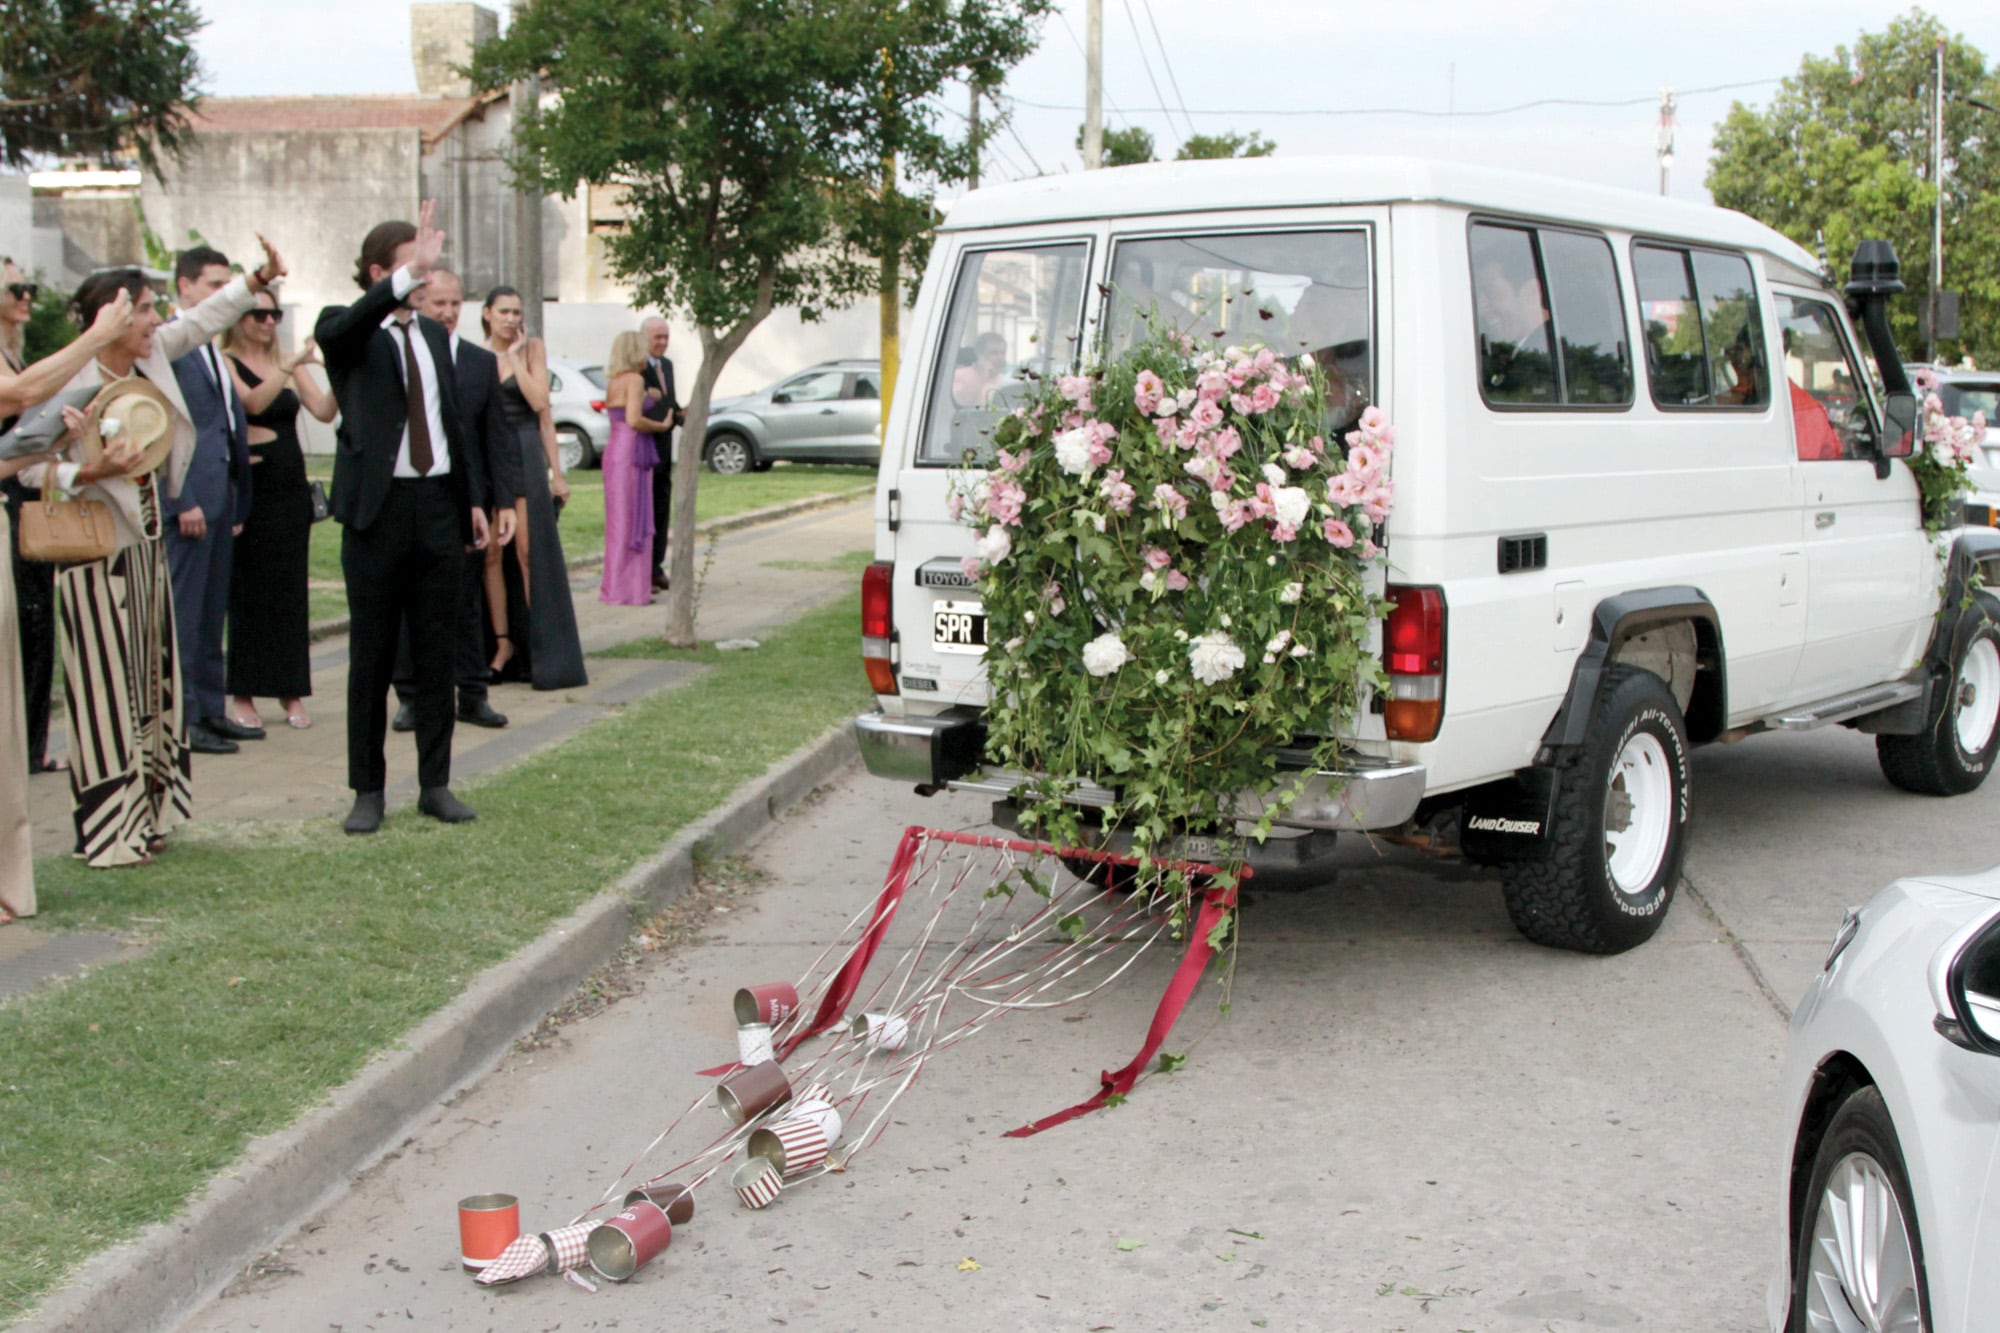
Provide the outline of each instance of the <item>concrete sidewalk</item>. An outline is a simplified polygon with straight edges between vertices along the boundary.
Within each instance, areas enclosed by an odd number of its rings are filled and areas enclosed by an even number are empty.
[[[871,503],[863,498],[721,533],[698,607],[697,634],[707,640],[757,636],[836,596],[851,595],[858,582],[841,558],[872,546]],[[345,753],[347,639],[324,639],[312,653],[314,694],[306,703],[315,724],[305,732],[288,729],[274,701],[258,700],[269,737],[228,756],[196,756],[194,780],[195,819],[200,822],[339,818],[350,804]],[[570,736],[623,705],[691,678],[701,669],[688,663],[589,657],[590,684],[576,690],[537,692],[520,683],[493,687],[491,703],[511,720],[507,729],[491,730],[460,724],[454,733],[454,781],[496,770]],[[113,937],[42,932],[25,922],[0,932],[0,996],[26,989],[46,979],[117,956],[121,946]],[[571,591],[586,656],[664,631],[665,603],[643,608],[608,606],[596,600],[597,571],[576,570]],[[67,779],[50,775],[31,780],[30,806],[37,857],[67,855],[73,840]],[[387,743],[391,808],[415,799],[414,740],[391,733]]]

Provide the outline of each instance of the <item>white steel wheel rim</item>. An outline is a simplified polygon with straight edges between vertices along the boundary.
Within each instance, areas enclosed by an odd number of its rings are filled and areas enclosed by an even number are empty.
[[[1990,637],[1982,636],[1973,642],[1961,663],[1955,688],[1956,706],[1954,721],[1957,741],[1962,752],[1972,755],[1981,754],[1991,738],[1996,722],[2000,722],[2000,649]]]
[[[1806,1265],[1806,1327],[1814,1333],[1922,1333],[1920,1302],[1916,1287],[1916,1267],[1906,1219],[1891,1181],[1877,1160],[1858,1151],[1841,1159],[1830,1176],[1818,1202]]]
[[[1620,891],[1632,895],[1645,890],[1657,875],[1665,856],[1672,825],[1675,785],[1671,761],[1663,744],[1649,732],[1636,732],[1627,738],[1610,770],[1605,803],[1605,853],[1610,876]]]

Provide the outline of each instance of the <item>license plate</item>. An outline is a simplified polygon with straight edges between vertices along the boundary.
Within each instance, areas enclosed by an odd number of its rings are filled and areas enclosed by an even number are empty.
[[[980,602],[943,601],[936,604],[933,610],[933,646],[936,651],[948,653],[983,654],[986,646],[987,618]]]

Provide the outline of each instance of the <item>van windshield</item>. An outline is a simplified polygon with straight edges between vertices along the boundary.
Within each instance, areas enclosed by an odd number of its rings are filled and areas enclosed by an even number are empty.
[[[1082,241],[970,251],[961,258],[944,327],[919,458],[924,463],[980,462],[991,454],[991,432],[1002,416],[1023,401],[1036,380],[1070,372],[1077,360],[1088,246]]]
[[[1267,346],[1284,356],[1310,355],[1326,374],[1329,405],[1337,427],[1345,429],[1371,400],[1373,377],[1371,264],[1365,229],[1214,234],[1136,239],[1119,242],[1113,259],[1106,356],[1114,359],[1157,327],[1191,335],[1203,346]]]

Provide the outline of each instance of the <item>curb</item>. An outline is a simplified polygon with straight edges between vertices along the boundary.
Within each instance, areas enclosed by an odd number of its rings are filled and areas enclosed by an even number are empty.
[[[875,491],[874,483],[841,491],[829,492],[706,521],[696,526],[697,537],[720,534],[850,502]],[[350,617],[337,617],[311,624],[308,631],[309,643],[316,643],[348,633],[351,625]],[[575,571],[600,566],[603,560],[602,552],[571,557],[567,562],[568,569]]]
[[[376,1056],[350,1081],[291,1126],[254,1140],[236,1162],[169,1220],[86,1262],[32,1317],[15,1326],[19,1333],[145,1333],[168,1330],[204,1305],[246,1265],[336,1196],[352,1178],[401,1141],[407,1123],[487,1073],[518,1036],[530,1029],[630,938],[635,914],[660,911],[691,885],[696,858],[747,848],[793,806],[844,771],[858,757],[852,732],[842,723],[737,789],[722,807],[683,830],[672,842],[511,957],[478,977],[465,993],[420,1023],[397,1047]]]

